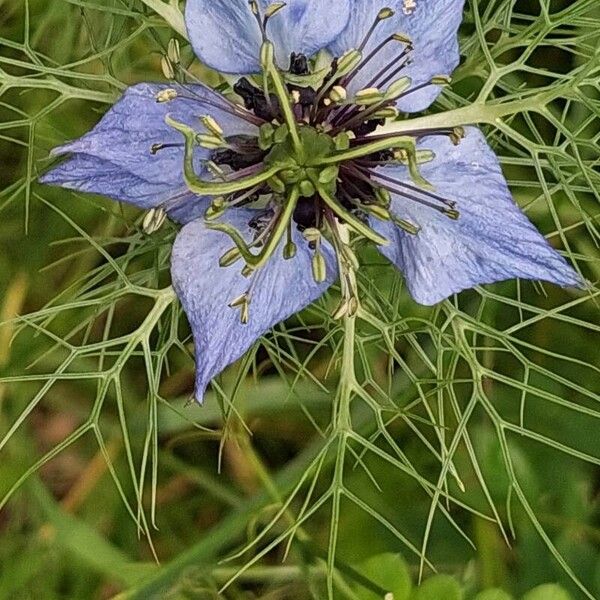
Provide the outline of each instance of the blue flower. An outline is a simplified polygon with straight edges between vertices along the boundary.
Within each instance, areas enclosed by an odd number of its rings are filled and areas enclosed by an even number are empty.
[[[352,243],[362,239],[377,244],[381,252],[402,271],[413,298],[429,306],[465,289],[510,278],[540,279],[564,286],[582,286],[581,278],[546,241],[514,203],[497,159],[476,127],[422,129],[400,136],[377,129],[403,112],[421,111],[432,104],[459,60],[457,33],[465,0],[288,0],[287,4],[262,0],[187,0],[186,17],[189,37],[199,59],[220,72],[239,75],[231,93],[226,97],[200,84],[142,84],[131,87],[91,133],[54,151],[69,158],[41,179],[45,183],[101,194],[147,209],[159,209],[183,225],[172,251],[172,278],[194,333],[197,363],[196,396],[201,401],[210,379],[240,357],[270,328],[318,299],[340,275],[343,299],[337,315],[355,313],[359,305],[353,274],[357,266]]]

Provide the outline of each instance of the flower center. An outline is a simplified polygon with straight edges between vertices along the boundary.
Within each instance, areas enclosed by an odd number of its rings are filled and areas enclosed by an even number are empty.
[[[185,179],[190,190],[201,196],[212,196],[214,200],[205,215],[207,226],[230,236],[235,247],[220,259],[224,267],[240,260],[246,262],[242,272],[249,277],[256,274],[280,247],[284,236],[283,252],[285,259],[293,259],[297,252],[297,238],[292,227],[299,230],[314,254],[312,275],[317,282],[326,280],[325,263],[321,247],[326,239],[337,253],[341,275],[356,264],[351,244],[362,238],[381,246],[389,242],[370,227],[372,219],[392,220],[407,233],[417,236],[420,224],[407,221],[390,209],[392,194],[427,207],[454,219],[459,218],[454,203],[435,193],[420,173],[420,165],[433,159],[433,152],[417,147],[417,143],[431,135],[448,135],[457,144],[465,133],[460,129],[423,130],[396,135],[375,135],[377,127],[398,116],[397,101],[427,85],[442,85],[448,82],[447,76],[436,77],[423,85],[412,87],[409,77],[398,77],[410,62],[413,47],[409,38],[399,32],[389,36],[364,57],[363,52],[380,23],[395,14],[389,7],[381,10],[359,48],[333,59],[329,67],[318,68],[319,62],[293,52],[287,72],[275,64],[273,44],[267,38],[267,24],[284,5],[262,18],[255,2],[251,2],[252,11],[259,23],[264,39],[261,51],[262,74],[251,79],[241,78],[232,88],[244,106],[223,97],[220,108],[258,126],[258,136],[225,136],[222,127],[210,117],[201,118],[207,133],[200,133],[167,117],[167,122],[185,136]],[[255,233],[252,242],[221,218],[226,211],[253,204],[257,214],[248,225]],[[368,69],[374,59],[390,45],[399,47],[395,57],[376,72],[363,89],[355,90],[357,76]],[[216,177],[211,181],[202,180],[194,171],[194,149],[197,145],[212,151],[207,167]],[[413,182],[399,181],[385,172],[384,166],[403,166]],[[243,302],[235,302],[246,316],[251,296],[250,291]],[[177,90],[167,90],[162,101],[168,101],[177,96]]]

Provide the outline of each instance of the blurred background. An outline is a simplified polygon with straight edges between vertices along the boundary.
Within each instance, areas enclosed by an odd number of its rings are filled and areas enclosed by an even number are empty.
[[[517,200],[531,218],[592,284],[587,293],[513,281],[472,291],[431,310],[416,307],[393,268],[365,251],[361,283],[365,299],[385,328],[360,327],[357,351],[360,382],[382,393],[378,410],[354,403],[355,439],[348,442],[342,473],[328,426],[338,377],[340,329],[330,318],[337,291],[275,331],[218,379],[203,408],[192,403],[193,363],[188,324],[169,294],[169,251],[177,230],[171,223],[150,237],[142,232],[140,211],[102,199],[41,186],[35,179],[52,164],[50,149],[91,129],[129,83],[163,80],[160,62],[174,31],[142,0],[0,0],[0,409],[0,599],[186,598],[277,599],[327,598],[326,579],[333,579],[335,597],[371,600],[393,590],[395,599],[557,600],[600,597],[600,449],[598,301],[598,217],[600,108],[597,0],[470,0],[461,32],[463,63],[435,110],[449,109],[475,101],[503,103],[528,98],[486,132],[499,155]],[[211,85],[221,80],[196,62],[184,39],[180,38],[185,67]]]

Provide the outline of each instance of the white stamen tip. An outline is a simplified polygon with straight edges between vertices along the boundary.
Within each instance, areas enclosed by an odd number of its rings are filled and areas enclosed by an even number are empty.
[[[162,90],[156,94],[155,98],[158,103],[164,103],[169,102],[177,98],[178,94],[176,90],[171,88],[166,89]]]

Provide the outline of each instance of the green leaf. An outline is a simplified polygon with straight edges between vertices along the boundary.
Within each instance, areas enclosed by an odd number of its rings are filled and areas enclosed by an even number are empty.
[[[437,575],[424,582],[415,592],[412,597],[412,600],[462,600],[463,596],[463,592],[459,584],[455,578],[447,575]]]
[[[523,600],[572,600],[571,595],[562,587],[556,584],[544,584],[533,589],[523,596]]]
[[[393,595],[394,600],[407,600],[410,596],[412,585],[410,574],[407,565],[400,554],[387,553],[374,556],[365,561],[358,570],[370,580],[377,585]],[[371,591],[362,587],[357,590],[357,596],[362,600],[382,600],[380,596]]]

